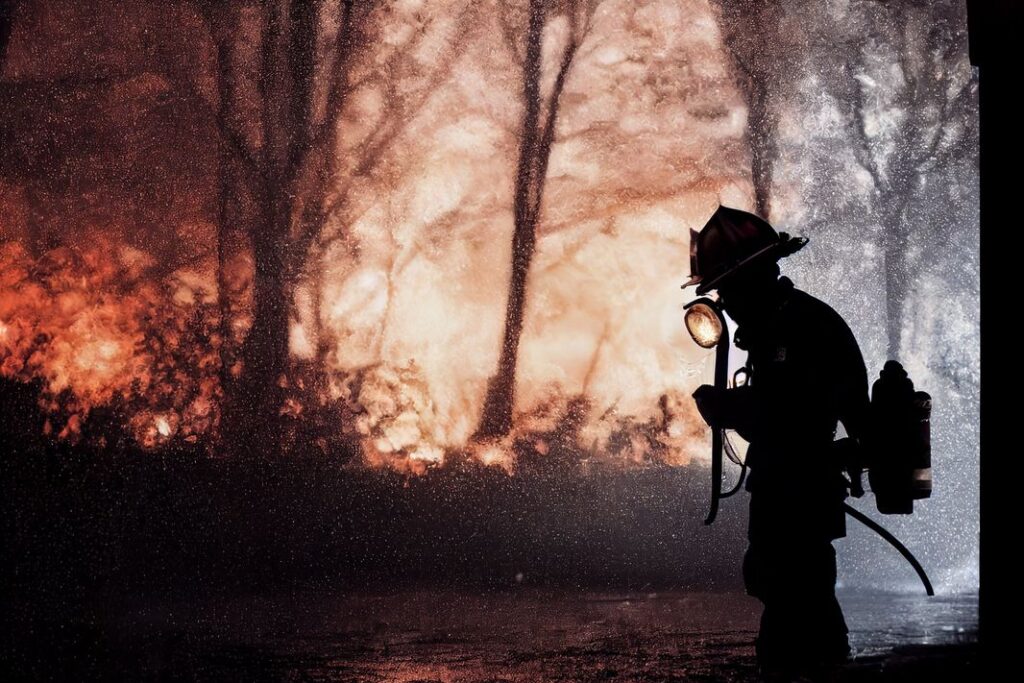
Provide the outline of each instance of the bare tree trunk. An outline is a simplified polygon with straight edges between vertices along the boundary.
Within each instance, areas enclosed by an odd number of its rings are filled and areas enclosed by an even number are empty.
[[[546,117],[542,124],[542,98],[540,90],[542,67],[541,45],[546,13],[546,3],[542,0],[531,0],[525,58],[523,64],[523,97],[525,106],[514,195],[514,228],[512,250],[512,264],[503,341],[496,374],[489,381],[480,423],[474,438],[486,439],[504,436],[511,430],[515,397],[515,380],[518,352],[527,297],[527,281],[536,243],[536,231],[541,209],[547,167],[553,142],[559,100],[578,45],[573,14],[573,26],[548,103]]]
[[[752,181],[755,193],[756,213],[767,220],[771,209],[771,192],[774,163],[776,157],[775,128],[774,116],[766,104],[767,97],[761,88],[757,88],[748,99],[748,117],[754,121],[748,124],[751,148]]]
[[[234,408],[224,421],[250,449],[270,458],[280,451],[281,412],[285,391],[282,385],[290,368],[289,341],[290,314],[296,278],[300,277],[329,213],[324,203],[331,183],[336,180],[337,126],[346,91],[346,70],[376,3],[352,0],[271,2],[260,3],[259,53],[245,62],[227,58],[241,34],[235,30],[227,12],[214,12],[205,4],[198,5],[214,28],[223,89],[254,87],[247,97],[223,99],[217,122],[226,151],[231,151],[234,194],[252,196],[256,215],[244,223],[254,260],[253,323],[242,349],[243,364],[236,400],[226,402]],[[321,70],[317,64],[321,32],[321,9],[335,12],[338,25],[333,54]],[[319,94],[327,95],[323,116],[318,116],[314,105]],[[318,84],[320,70],[331,74]],[[322,334],[317,345],[323,347]]]
[[[525,106],[514,195],[514,228],[512,250],[512,266],[502,346],[496,374],[490,380],[477,438],[501,437],[510,431],[514,404],[514,385],[518,347],[521,335],[526,295],[526,281],[535,244],[535,219],[530,210],[530,198],[537,180],[534,176],[537,152],[540,109],[541,42],[545,16],[542,1],[531,0],[526,56],[523,66],[524,102]]]
[[[887,351],[889,358],[898,359],[903,351],[903,335],[914,282],[926,266],[928,260],[908,254],[913,221],[906,211],[914,200],[915,189],[926,175],[970,149],[970,140],[965,127],[947,124],[961,121],[971,111],[972,89],[970,81],[964,82],[955,93],[950,90],[953,60],[966,51],[963,35],[950,34],[951,44],[944,45],[944,34],[935,27],[933,9],[926,3],[888,3],[875,6],[875,19],[885,35],[890,33],[903,83],[889,97],[893,105],[906,112],[906,117],[895,132],[897,143],[895,151],[882,155],[869,136],[868,115],[871,104],[858,77],[859,73],[868,71],[865,59],[867,44],[856,42],[859,54],[845,63],[847,101],[854,124],[857,144],[853,151],[860,165],[872,179],[880,218],[883,263],[886,291]],[[932,236],[937,244],[949,236],[937,233]],[[951,127],[956,133],[947,137]]]
[[[284,396],[283,381],[289,368],[288,331],[290,292],[287,286],[283,238],[289,228],[290,206],[271,189],[261,198],[262,220],[250,234],[255,264],[253,325],[246,339],[243,350],[244,365],[242,385],[239,395],[239,416],[250,439],[249,448],[258,448],[266,455],[275,456],[280,450],[280,411]]]
[[[227,275],[230,260],[230,250],[233,242],[232,227],[234,221],[242,217],[238,197],[244,188],[236,168],[237,162],[226,135],[222,133],[218,135],[217,180],[217,299],[219,315],[219,333],[221,340],[219,352],[220,366],[219,377],[221,393],[220,411],[222,444],[237,442],[237,436],[231,428],[236,424],[237,387],[232,370],[238,355],[234,343],[232,294]],[[218,98],[216,115],[219,123],[226,126],[236,94],[230,60],[230,47],[217,33],[218,22],[215,8],[205,5],[205,18],[209,27],[215,50],[216,86]]]
[[[223,396],[227,397],[233,383],[231,369],[234,363],[233,303],[227,273],[231,259],[230,249],[233,242],[231,232],[232,218],[238,213],[233,210],[232,189],[239,187],[232,172],[230,157],[222,147],[218,157],[218,166],[217,181],[218,185],[217,210],[217,300],[219,316],[219,335],[221,339],[220,352],[220,383]]]
[[[781,65],[779,25],[781,8],[776,4],[762,0],[716,0],[720,11],[725,45],[730,54],[747,110],[747,135],[751,153],[751,176],[755,197],[755,212],[768,220],[771,207],[771,192],[774,164],[777,154],[777,114],[773,99],[778,97],[776,91],[779,85],[778,73]]]
[[[902,349],[902,335],[905,313],[905,303],[908,298],[911,285],[907,252],[909,245],[909,226],[904,214],[905,208],[909,200],[909,188],[902,188],[891,193],[888,198],[893,207],[885,213],[883,224],[883,259],[886,279],[887,345],[888,358],[899,360]]]
[[[240,415],[252,449],[259,449],[264,456],[274,457],[281,452],[281,411],[289,366],[289,319],[291,299],[288,256],[295,204],[299,201],[297,189],[304,159],[310,145],[311,99],[314,87],[314,63],[317,38],[317,3],[291,2],[285,11],[271,4],[266,7],[260,79],[264,141],[262,155],[265,182],[259,195],[260,220],[251,223],[249,235],[254,258],[253,323],[243,349],[244,360]]]

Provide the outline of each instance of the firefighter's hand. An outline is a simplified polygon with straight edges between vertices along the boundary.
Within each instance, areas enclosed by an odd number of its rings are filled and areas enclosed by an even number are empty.
[[[863,488],[862,480],[863,466],[862,468],[863,457],[861,451],[862,447],[858,441],[850,437],[845,437],[832,442],[834,457],[843,468],[848,478],[847,484],[851,495],[855,498],[861,498],[865,492]]]
[[[694,399],[698,410],[702,417],[709,426],[718,427],[723,419],[724,390],[706,384],[697,388],[692,395]]]

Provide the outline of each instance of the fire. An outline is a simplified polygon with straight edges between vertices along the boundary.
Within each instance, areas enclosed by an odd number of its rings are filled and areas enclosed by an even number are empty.
[[[283,422],[292,446],[355,444],[365,464],[419,473],[466,458],[513,471],[522,452],[534,457],[603,460],[629,466],[682,465],[703,451],[707,435],[688,398],[709,358],[684,333],[680,287],[687,267],[688,233],[720,202],[748,204],[752,197],[742,102],[718,36],[693,38],[692,26],[715,19],[706,3],[651,2],[555,3],[543,17],[536,88],[524,90],[525,31],[505,25],[529,20],[528,6],[499,3],[500,12],[478,11],[476,3],[452,0],[410,8],[385,2],[366,13],[341,76],[343,99],[329,96],[335,61],[312,68],[314,128],[337,114],[338,144],[329,148],[330,181],[321,196],[304,185],[324,168],[297,174],[283,214],[297,222],[279,236],[287,257],[280,289],[292,364],[286,371],[286,395],[268,418]],[[259,77],[262,10],[253,6],[237,16],[239,40],[225,69],[237,70],[238,110],[206,123],[211,130],[206,159],[187,158],[188,197],[158,215],[172,227],[144,224],[116,205],[100,207],[113,217],[108,228],[71,224],[67,245],[39,254],[15,238],[0,246],[0,372],[9,379],[40,382],[53,434],[72,439],[89,432],[90,416],[101,406],[123,416],[136,442],[146,448],[218,441],[230,383],[245,380],[248,360],[241,352],[253,323],[257,243],[264,230],[259,179],[272,131],[259,128],[288,106],[260,112]],[[512,429],[499,440],[475,441],[486,395],[502,352],[512,270],[521,150],[545,148],[532,194],[536,219],[513,382]],[[206,58],[218,51],[209,43],[195,78],[158,78],[163,89],[202,84],[192,116],[200,116],[219,77]],[[244,149],[230,184],[219,187],[216,136]],[[544,117],[529,131],[527,93],[535,91]],[[340,17],[330,16],[315,45],[330,43]],[[132,105],[160,120],[143,87]],[[323,219],[308,236],[300,233],[322,199]],[[224,189],[231,203],[226,217],[216,209]],[[526,134],[538,136],[537,145],[522,147]],[[228,137],[217,126],[238,124]],[[162,150],[175,159],[189,151]]]
[[[42,402],[61,439],[78,440],[90,413],[98,407],[117,406],[129,412],[131,429],[140,445],[152,447],[178,436],[193,442],[212,433],[218,420],[216,405],[220,390],[216,373],[220,362],[215,349],[200,343],[199,336],[208,338],[217,321],[210,307],[196,300],[189,302],[175,297],[177,279],[173,274],[164,282],[153,282],[136,252],[117,249],[102,240],[86,251],[59,248],[34,260],[18,242],[0,246],[0,316],[4,330],[0,337],[0,374],[21,381],[42,380]]]
[[[389,464],[397,468],[420,472],[431,466],[444,464],[445,446],[442,426],[437,420],[427,387],[414,364],[397,368],[381,365],[369,368],[360,374],[358,394],[348,396],[355,414],[354,429],[363,439],[367,461],[377,465]]]
[[[324,308],[328,320],[347,327],[328,327],[341,343],[346,330],[364,340],[363,358],[375,345],[382,356],[395,358],[347,368],[345,358],[358,359],[340,348],[327,357],[326,383],[293,378],[281,414],[299,423],[327,407],[336,410],[335,437],[353,436],[360,443],[365,464],[414,473],[445,465],[453,453],[465,453],[482,464],[513,471],[522,448],[547,458],[553,450],[574,448],[584,457],[610,458],[625,464],[656,462],[685,465],[706,436],[683,388],[696,379],[680,373],[675,386],[643,409],[642,392],[628,402],[622,389],[633,387],[645,371],[630,363],[617,369],[612,360],[640,353],[604,326],[596,343],[585,341],[593,322],[566,298],[570,293],[539,280],[534,284],[549,306],[528,328],[542,339],[525,339],[524,370],[515,429],[505,440],[469,443],[488,366],[485,340],[497,341],[493,331],[482,337],[474,333],[481,311],[474,306],[431,309],[429,302],[420,306],[430,317],[408,316],[427,327],[413,334],[399,315],[391,322],[403,337],[369,327],[386,309],[403,310],[404,283],[395,293],[380,292],[381,276],[372,270],[355,270],[351,289],[340,283],[337,298]],[[40,378],[53,436],[78,440],[94,408],[117,405],[129,413],[128,427],[138,445],[155,449],[179,440],[190,443],[215,440],[219,432],[221,350],[217,312],[203,279],[194,273],[153,280],[144,254],[122,252],[118,260],[105,257],[118,251],[106,243],[83,251],[61,248],[34,259],[16,242],[0,249],[0,368],[5,377],[25,381]],[[356,303],[345,303],[347,295],[374,304],[351,316],[343,313]],[[229,322],[244,337],[248,322],[241,316]],[[603,310],[610,303],[590,297],[582,304]],[[602,390],[618,395],[617,403],[601,405]],[[571,391],[573,371],[583,383],[575,394]],[[676,343],[681,320],[669,325]],[[438,347],[430,339],[437,334],[448,342]],[[428,343],[418,349],[410,343],[418,338]],[[395,362],[412,352],[419,358]],[[549,334],[553,343],[536,345]],[[415,280],[407,287],[427,288]],[[567,307],[553,316],[555,305]],[[616,374],[601,375],[602,366]]]
[[[514,458],[510,450],[507,446],[504,448],[496,444],[484,444],[478,451],[476,455],[480,462],[487,466],[499,467],[511,473],[514,471]],[[542,450],[537,449],[539,453]]]

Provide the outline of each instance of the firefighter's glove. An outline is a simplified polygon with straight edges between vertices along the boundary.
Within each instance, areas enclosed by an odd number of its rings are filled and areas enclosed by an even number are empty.
[[[714,386],[705,384],[697,388],[692,395],[695,401],[698,411],[707,424],[714,428],[722,427],[725,419],[725,389],[719,389]]]

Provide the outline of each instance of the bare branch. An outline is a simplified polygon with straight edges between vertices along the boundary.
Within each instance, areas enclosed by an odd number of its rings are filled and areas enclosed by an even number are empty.
[[[270,142],[275,131],[275,105],[273,99],[276,84],[273,77],[278,73],[277,56],[278,43],[281,29],[276,4],[266,2],[262,3],[266,19],[261,37],[261,66],[257,83],[262,106],[262,165],[267,176],[279,174],[266,172],[274,168],[275,163],[273,146]]]
[[[341,0],[341,17],[334,51],[333,72],[324,119],[320,124],[312,137],[311,148],[321,148],[336,129],[348,90],[346,86],[348,64],[356,39],[354,32],[358,30],[353,24],[353,0]]]
[[[540,139],[539,148],[536,158],[537,167],[535,173],[536,182],[540,185],[536,191],[533,205],[530,210],[534,222],[539,215],[543,193],[544,181],[550,157],[550,153],[553,143],[560,98],[578,45],[573,36],[568,42],[563,52],[563,56],[548,104],[548,109],[544,126]]]
[[[516,9],[514,5],[510,3],[500,3],[497,18],[506,44],[515,63],[521,68],[525,60],[525,55],[523,54],[519,44],[519,29],[518,24],[511,15]]]
[[[866,107],[860,85],[853,72],[853,65],[849,62],[845,62],[844,67],[847,83],[852,95],[853,101],[850,111],[856,125],[858,134],[855,139],[856,143],[853,147],[854,154],[858,164],[868,172],[872,179],[877,191],[882,192],[887,187],[886,182],[876,161],[868,139],[865,112]]]
[[[359,161],[349,173],[345,183],[334,195],[334,199],[325,206],[324,202],[330,185],[337,182],[338,172],[332,168],[320,175],[304,209],[299,233],[289,246],[290,263],[299,263],[317,238],[324,225],[336,217],[345,205],[351,187],[355,179],[370,175],[390,146],[415,119],[414,112],[419,111],[436,92],[438,86],[450,76],[461,53],[457,42],[438,66],[433,78],[413,96],[400,97],[396,91],[386,101],[400,103],[393,110],[387,121],[356,147],[355,155]],[[471,3],[460,14],[455,35],[464,41],[469,26],[480,9]],[[397,69],[400,60],[409,58],[410,49],[392,54],[382,69],[386,71]],[[330,155],[335,153],[333,149],[322,150],[322,143],[311,149],[310,160],[315,152]],[[385,88],[395,88],[395,78],[385,79]],[[343,103],[339,101],[338,108],[332,115],[336,123]],[[334,122],[327,131],[332,134],[339,125]],[[422,39],[428,34],[425,26],[418,36]]]
[[[183,82],[174,68],[167,68],[164,74],[174,85],[178,96],[201,109],[206,116],[214,121],[219,135],[219,141],[242,168],[255,187],[260,187],[267,181],[257,156],[243,136],[232,124],[228,115],[229,109],[226,103],[232,96],[233,84],[228,75],[231,50],[227,32],[221,29],[216,7],[200,1],[196,5],[207,29],[208,36],[214,47],[219,96],[218,107],[214,107],[196,90],[191,82]]]

